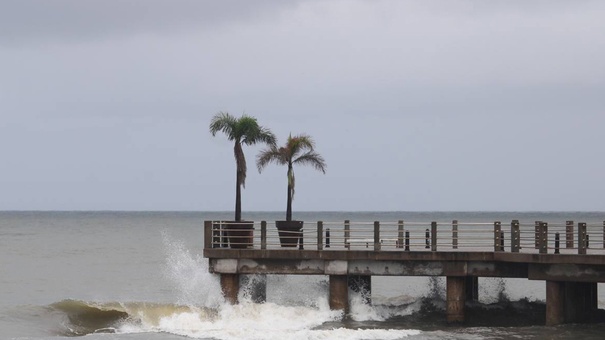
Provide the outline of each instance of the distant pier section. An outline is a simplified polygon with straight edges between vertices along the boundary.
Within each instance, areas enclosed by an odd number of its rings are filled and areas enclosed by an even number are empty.
[[[536,221],[525,223],[515,220],[508,222],[465,223],[457,221],[439,222],[414,222],[401,220],[393,222],[345,222],[298,222],[302,228],[277,230],[277,223],[264,221],[256,222],[204,221],[204,257],[209,259],[211,273],[219,274],[224,297],[232,303],[237,303],[240,275],[329,275],[329,302],[332,309],[349,310],[348,288],[362,292],[371,304],[371,276],[446,276],[446,313],[448,323],[465,322],[465,303],[478,299],[478,277],[521,278],[546,281],[546,325],[595,322],[598,313],[597,282],[605,282],[605,222],[593,223],[566,221],[559,223]],[[258,301],[262,301],[266,287],[259,287]]]

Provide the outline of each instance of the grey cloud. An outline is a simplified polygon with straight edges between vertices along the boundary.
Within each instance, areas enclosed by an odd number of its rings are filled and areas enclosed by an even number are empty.
[[[141,33],[157,33],[177,31],[185,27],[214,25],[235,20],[247,20],[258,19],[267,13],[273,13],[282,9],[295,6],[299,1],[286,1],[272,0],[250,1],[229,0],[213,1],[182,0],[178,1],[148,0],[92,0],[88,1],[72,0],[58,0],[54,1],[38,0],[3,0],[0,5],[0,44],[10,45],[49,40],[68,41],[86,41],[90,39],[100,39],[116,36],[123,36]]]
[[[261,1],[15,1],[0,1],[0,154],[4,158],[0,167],[0,209],[180,209],[231,210],[233,201],[233,147],[225,137],[208,135],[209,118],[218,110],[255,115],[283,141],[289,132],[311,134],[329,164],[327,175],[300,168],[296,210],[365,210],[602,209],[604,164],[600,128],[605,125],[605,1]],[[245,195],[245,209],[280,210],[283,206],[283,168],[271,166],[261,176],[252,167]],[[252,164],[257,148],[246,148],[246,155]]]

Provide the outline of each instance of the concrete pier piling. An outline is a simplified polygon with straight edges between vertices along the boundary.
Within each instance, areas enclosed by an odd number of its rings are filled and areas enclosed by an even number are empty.
[[[221,290],[226,301],[232,304],[238,304],[239,282],[239,274],[221,274],[220,277]]]
[[[573,282],[551,281],[546,281],[546,325],[551,326],[566,323],[585,323],[594,321],[598,310],[597,289],[597,282]]]
[[[348,292],[347,275],[329,275],[329,303],[330,309],[335,310],[343,310],[346,314],[349,309],[348,296]]]
[[[597,288],[597,282],[565,282],[565,323],[585,323],[593,321],[596,315],[598,309]]]
[[[564,315],[565,307],[565,283],[556,281],[546,281],[546,325],[551,326],[561,324],[565,322],[565,313]]]
[[[466,284],[466,277],[452,276],[448,276],[446,279],[446,315],[448,323],[461,323],[465,321]]]

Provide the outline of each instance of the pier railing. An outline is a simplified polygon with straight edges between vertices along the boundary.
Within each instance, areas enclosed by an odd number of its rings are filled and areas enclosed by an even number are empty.
[[[317,250],[416,251],[468,251],[516,252],[548,254],[605,254],[605,220],[601,223],[591,223],[567,221],[563,223],[537,221],[531,222],[522,222],[515,220],[505,223],[499,221],[491,222],[464,222],[455,220],[450,222],[417,222],[400,220],[392,222],[355,222],[347,220],[340,222],[305,222],[302,230],[279,233],[274,222],[261,221],[257,222],[243,222],[205,221],[205,248],[227,248],[248,249]]]

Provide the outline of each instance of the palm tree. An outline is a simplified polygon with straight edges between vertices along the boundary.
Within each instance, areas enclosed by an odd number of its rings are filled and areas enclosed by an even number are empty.
[[[293,169],[293,164],[310,165],[325,174],[326,168],[326,164],[322,156],[314,151],[315,144],[311,137],[305,134],[301,134],[293,137],[290,135],[285,146],[279,148],[275,145],[271,145],[266,149],[261,151],[257,158],[257,167],[260,173],[265,166],[273,162],[279,165],[288,165],[287,176],[288,180],[286,221],[292,221],[292,202],[295,191],[295,177]]]
[[[225,133],[230,141],[234,141],[234,154],[236,161],[236,192],[235,215],[235,221],[241,221],[241,187],[245,187],[245,183],[247,170],[245,157],[242,148],[242,144],[247,145],[253,145],[257,143],[265,143],[273,147],[276,143],[276,136],[268,129],[258,125],[256,118],[244,114],[239,118],[234,117],[228,113],[224,112],[218,112],[212,119],[209,128],[214,137],[219,131]]]

